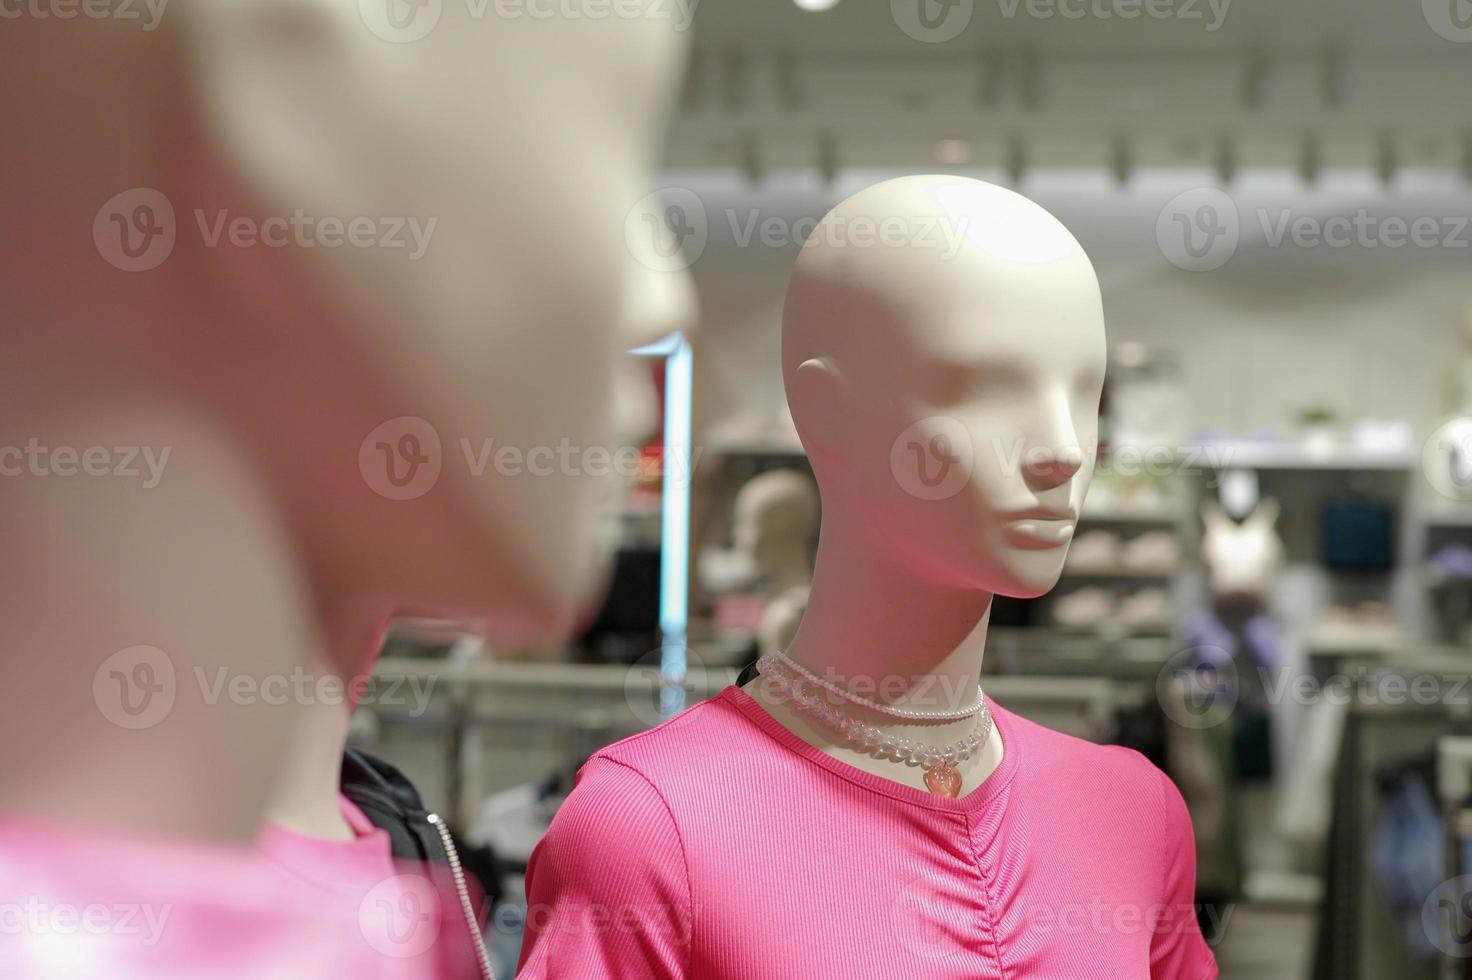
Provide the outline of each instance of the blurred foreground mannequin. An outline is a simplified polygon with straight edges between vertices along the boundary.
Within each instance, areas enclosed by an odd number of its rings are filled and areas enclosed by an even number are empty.
[[[528,867],[529,926],[523,976],[747,978],[754,975],[936,978],[1142,977],[1202,980],[1217,972],[1195,926],[1190,823],[1176,789],[1138,754],[1049,732],[977,697],[991,595],[1038,596],[1056,584],[1091,469],[1106,348],[1098,283],[1082,248],[1050,214],[1012,192],[961,177],[919,176],[886,181],[856,193],[829,212],[805,245],[789,286],[783,317],[783,365],[789,404],[821,490],[823,519],[810,603],[785,661],[763,659],[765,680],[729,689],[654,730],[610,747],[591,759]],[[638,909],[618,930],[578,929],[598,909]]]
[[[173,11],[151,32],[123,19],[15,19],[0,38],[4,130],[16,141],[0,200],[12,221],[0,268],[6,317],[0,445],[7,448],[0,512],[10,556],[3,573],[7,693],[0,738],[17,750],[0,762],[0,888],[65,907],[122,900],[172,910],[172,925],[149,942],[121,929],[84,937],[38,928],[0,936],[0,972],[31,977],[403,976],[401,957],[368,957],[336,939],[367,934],[357,908],[293,900],[271,867],[232,850],[253,837],[294,731],[320,724],[322,665],[346,677],[361,671],[391,613],[452,617],[512,643],[556,634],[598,583],[593,530],[611,481],[579,470],[546,476],[476,466],[485,446],[613,445],[618,353],[651,337],[620,334],[613,311],[637,285],[623,240],[624,216],[642,194],[682,44],[674,22],[478,18],[452,4],[421,38],[388,37],[349,0],[199,2]],[[304,821],[325,819],[308,801]]]
[[[360,894],[394,873],[380,826],[392,826],[399,879],[409,885],[394,901],[416,903],[426,912],[414,930],[403,930],[397,944],[414,952],[407,976],[456,976],[456,950],[416,949],[415,931],[480,930],[483,907],[475,882],[459,870],[461,857],[446,821],[417,802],[406,802],[404,794],[418,795],[402,773],[360,751],[344,756],[352,705],[319,700],[307,705],[267,813],[268,822],[260,842],[263,851],[290,872],[334,893]],[[654,337],[693,327],[696,299],[684,273],[649,272],[632,263],[629,288],[624,295],[620,337]],[[618,389],[615,415],[624,434],[637,443],[638,429],[652,415],[649,389],[628,384]],[[313,674],[337,678],[346,689],[369,678],[381,644],[380,636],[368,637],[356,674],[343,674],[325,657],[312,657]],[[439,882],[441,895],[467,887],[475,912],[418,900],[424,886],[404,875]],[[490,952],[480,949],[482,973],[491,974]],[[392,791],[392,804],[383,800]]]

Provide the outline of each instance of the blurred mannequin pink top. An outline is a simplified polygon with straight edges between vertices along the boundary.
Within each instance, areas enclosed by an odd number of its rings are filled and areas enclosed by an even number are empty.
[[[422,864],[395,861],[387,832],[375,826],[357,806],[340,794],[339,806],[355,837],[345,842],[304,835],[268,822],[258,840],[261,850],[304,888],[310,900],[338,903],[353,910],[361,931],[353,938],[356,956],[377,960],[379,975],[397,980],[429,980],[479,976],[467,939],[456,896],[451,889],[440,887],[423,873]]]
[[[339,809],[355,837],[351,840],[341,841],[308,836],[270,822],[263,826],[259,841],[261,850],[291,876],[310,885],[334,891],[347,891],[363,885],[371,886],[398,873],[394,864],[387,832],[376,827],[359,808],[339,793]]]
[[[1195,857],[1189,816],[1179,793],[1162,773],[1133,750],[1093,744],[1043,728],[992,705],[1005,750],[1003,762],[983,783],[961,798],[943,798],[858,769],[814,748],[786,729],[742,689],[733,687],[660,726],[600,751],[581,770],[577,785],[534,854],[528,871],[528,923],[519,978],[699,978],[703,980],[841,976],[854,980],[987,978],[1073,980],[1209,980],[1217,967],[1197,925],[1193,904]]]
[[[0,818],[0,976],[42,980],[281,980],[340,980],[344,977],[388,978],[378,961],[355,948],[352,940],[361,934],[356,909],[337,904],[305,901],[282,871],[256,854],[200,844]]]

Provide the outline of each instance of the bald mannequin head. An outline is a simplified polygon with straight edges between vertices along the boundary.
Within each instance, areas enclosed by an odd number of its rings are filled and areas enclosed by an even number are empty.
[[[968,178],[915,175],[886,181],[858,192],[829,211],[805,245],[789,285],[783,316],[783,369],[788,401],[821,490],[825,519],[864,535],[882,559],[940,583],[1016,596],[1040,595],[1055,584],[1092,469],[1105,358],[1102,306],[1094,269],[1074,237],[1047,211],[1011,191]]]
[[[818,516],[817,492],[810,479],[792,470],[776,469],[761,474],[744,483],[737,495],[734,506],[733,538],[737,547],[749,554],[764,573],[783,586],[803,585],[811,576],[808,553]]]

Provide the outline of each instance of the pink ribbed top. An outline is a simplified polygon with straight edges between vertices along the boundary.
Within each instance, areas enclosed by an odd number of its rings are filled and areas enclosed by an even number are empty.
[[[556,980],[653,977],[743,980],[838,977],[854,980],[985,978],[1068,980],[1204,980],[1217,976],[1214,960],[1197,927],[1193,906],[1195,859],[1190,819],[1179,793],[1163,774],[1133,750],[1092,744],[1033,724],[991,703],[1005,758],[983,784],[958,799],[939,798],[841,762],[797,738],[740,688],[733,687],[656,728],[610,746],[591,758],[530,861],[528,926],[518,976]]]

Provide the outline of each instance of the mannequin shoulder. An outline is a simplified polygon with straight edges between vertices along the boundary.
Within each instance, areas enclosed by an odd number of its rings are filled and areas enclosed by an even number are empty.
[[[1033,780],[1049,794],[1073,797],[1107,797],[1126,809],[1133,807],[1155,807],[1161,805],[1164,788],[1175,789],[1163,772],[1140,752],[1124,746],[1097,743],[1048,728],[1011,714],[1010,727],[1022,753],[1021,778]]]
[[[706,705],[697,705],[663,724],[597,751],[579,770],[571,792],[557,810],[533,857],[539,888],[550,882],[576,883],[592,877],[614,888],[632,887],[630,882],[644,882],[646,886],[671,889],[688,878],[685,837],[702,826],[700,809],[689,805],[690,786],[702,777],[708,782],[712,762],[700,748],[711,736],[704,730],[719,727],[719,721],[706,721]]]
[[[527,931],[519,977],[608,976],[607,963],[637,964],[651,958],[650,970],[637,976],[688,976],[684,967],[694,923],[690,900],[690,873],[682,833],[659,790],[635,769],[596,755],[580,771],[578,783],[559,809],[529,859],[526,875]],[[626,929],[589,929],[591,915],[606,916],[617,912]],[[660,960],[664,968],[655,970],[652,959]]]
[[[659,725],[611,744],[595,753],[590,759],[622,765],[638,772],[654,784],[663,786],[679,782],[693,775],[700,776],[708,775],[712,768],[753,741],[750,724],[723,697],[718,696],[692,706]]]

